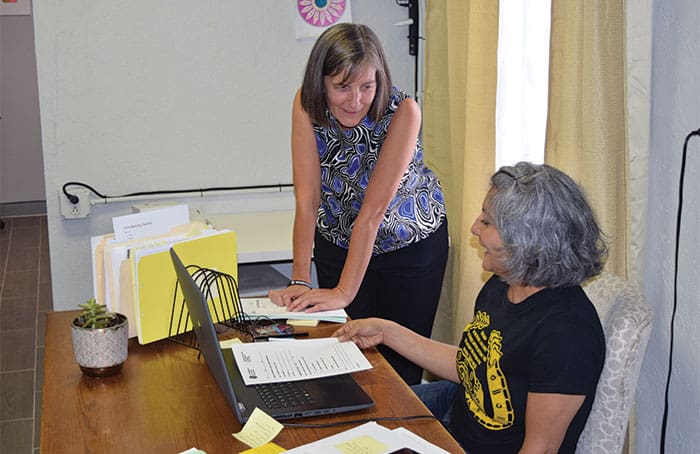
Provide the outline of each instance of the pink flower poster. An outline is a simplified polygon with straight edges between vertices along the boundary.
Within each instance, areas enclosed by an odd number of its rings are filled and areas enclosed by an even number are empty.
[[[296,13],[295,30],[297,39],[316,38],[327,28],[335,23],[344,22],[352,22],[350,0],[294,0]]]

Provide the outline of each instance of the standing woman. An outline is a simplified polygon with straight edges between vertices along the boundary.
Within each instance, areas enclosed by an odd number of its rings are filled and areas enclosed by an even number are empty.
[[[423,162],[423,151],[419,136],[422,115],[416,102],[393,85],[382,47],[375,33],[365,25],[342,23],[328,28],[317,40],[308,60],[302,85],[293,102],[292,129],[292,155],[296,205],[293,239],[294,260],[290,284],[286,289],[270,292],[271,299],[293,311],[317,311],[345,308],[351,318],[380,317],[389,319],[429,337],[438,303],[448,252],[447,222],[443,194],[437,177]],[[382,345],[382,353],[408,384],[420,382],[422,369]],[[320,288],[314,290],[310,284],[312,249]]]

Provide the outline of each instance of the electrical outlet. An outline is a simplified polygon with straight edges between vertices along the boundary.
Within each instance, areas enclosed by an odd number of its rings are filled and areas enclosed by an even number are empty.
[[[81,219],[87,217],[90,211],[90,191],[85,188],[75,188],[71,189],[68,189],[68,192],[78,197],[78,202],[74,205],[66,196],[61,189],[59,191],[59,199],[61,215],[62,215],[64,219]]]

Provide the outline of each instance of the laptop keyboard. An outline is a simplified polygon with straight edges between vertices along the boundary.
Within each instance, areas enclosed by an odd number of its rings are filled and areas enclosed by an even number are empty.
[[[270,408],[283,408],[300,406],[304,405],[313,404],[314,400],[308,392],[293,382],[283,382],[281,383],[273,383],[256,385],[255,388],[265,404]]]

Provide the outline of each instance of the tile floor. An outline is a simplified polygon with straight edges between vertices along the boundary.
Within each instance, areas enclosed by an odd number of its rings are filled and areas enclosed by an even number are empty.
[[[4,218],[4,227],[0,231],[0,453],[39,453],[40,431],[45,323],[46,312],[52,310],[48,234],[46,216]]]

